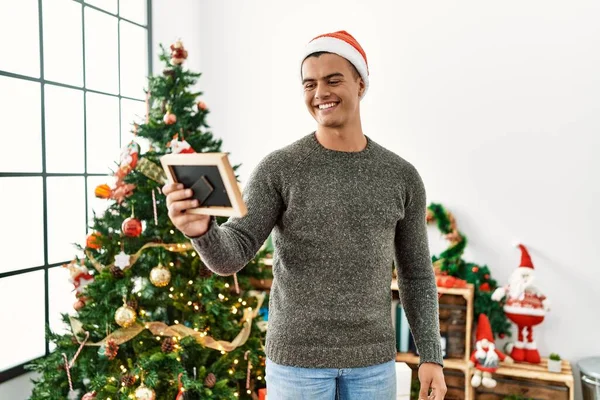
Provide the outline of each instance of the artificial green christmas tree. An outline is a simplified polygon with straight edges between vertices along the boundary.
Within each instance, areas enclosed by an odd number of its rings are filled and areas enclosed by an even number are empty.
[[[190,399],[254,399],[257,388],[264,387],[264,324],[260,323],[259,310],[266,305],[265,294],[253,290],[249,285],[250,278],[269,279],[269,269],[264,267],[263,259],[270,257],[269,248],[265,245],[239,276],[222,277],[213,274],[203,263],[185,236],[175,229],[168,217],[164,196],[161,192],[165,177],[160,165],[160,157],[168,153],[221,152],[222,141],[214,138],[206,121],[208,107],[197,98],[202,94],[189,91],[201,76],[182,67],[188,54],[181,42],[176,42],[168,51],[161,46],[160,60],[166,64],[162,75],[149,78],[146,123],[133,125],[136,135],[149,143],[149,150],[142,155],[138,143],[132,142],[124,148],[114,174],[114,183],[95,187],[95,194],[110,203],[103,215],[95,215],[86,244],[78,246],[82,254],[67,265],[76,291],[75,316],[62,315],[71,333],[62,335],[47,331],[56,348],[50,355],[32,363],[30,368],[42,374],[35,382],[32,399]],[[219,217],[220,224],[228,219]]]

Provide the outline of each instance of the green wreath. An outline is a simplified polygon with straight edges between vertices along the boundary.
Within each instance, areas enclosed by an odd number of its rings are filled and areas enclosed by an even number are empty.
[[[479,314],[483,313],[487,315],[490,321],[494,334],[502,338],[506,335],[511,336],[510,329],[510,324],[500,304],[491,299],[491,295],[497,287],[497,283],[491,276],[491,272],[487,266],[463,261],[462,256],[467,244],[467,238],[458,230],[455,217],[440,204],[432,203],[427,208],[427,224],[436,223],[439,230],[450,243],[449,247],[438,256],[434,255],[432,259],[436,274],[449,275],[465,280],[474,285],[474,316],[476,321]]]

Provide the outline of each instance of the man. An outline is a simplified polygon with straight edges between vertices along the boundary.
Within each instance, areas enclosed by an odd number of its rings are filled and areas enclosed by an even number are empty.
[[[242,269],[253,257],[272,231],[275,249],[266,346],[266,371],[267,391],[270,400],[333,400],[337,395],[340,400],[391,400],[395,398],[395,336],[390,314],[392,265],[396,260],[402,299],[420,355],[421,398],[443,400],[446,390],[442,369],[442,354],[440,346],[437,294],[426,232],[426,194],[421,178],[412,165],[362,133],[359,102],[368,90],[369,78],[366,54],[356,40],[344,30],[314,38],[307,47],[300,66],[306,106],[318,124],[316,131],[265,157],[253,171],[243,192],[248,212],[244,218],[231,218],[220,226],[211,217],[185,213],[186,209],[198,206],[189,192],[178,185],[165,185],[169,215],[175,226],[190,238],[205,264],[217,274],[230,275]]]

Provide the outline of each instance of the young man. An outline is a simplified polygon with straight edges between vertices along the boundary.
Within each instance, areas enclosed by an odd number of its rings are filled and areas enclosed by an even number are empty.
[[[266,346],[266,380],[269,400],[332,400],[337,397],[342,400],[391,400],[395,398],[395,335],[391,320],[391,297],[392,263],[396,262],[403,304],[420,354],[421,399],[443,400],[446,390],[442,369],[438,313],[438,300],[426,233],[426,193],[420,176],[412,165],[363,134],[360,116],[360,101],[368,89],[369,78],[366,54],[355,39],[344,30],[315,38],[307,46],[300,66],[306,106],[318,124],[316,131],[265,157],[251,174],[244,191],[248,212],[244,218],[231,218],[219,227],[212,217],[184,213],[186,209],[196,207],[190,192],[177,185],[165,185],[169,215],[175,226],[189,237],[205,264],[218,275],[230,275],[242,269],[253,257],[272,231],[275,249]]]

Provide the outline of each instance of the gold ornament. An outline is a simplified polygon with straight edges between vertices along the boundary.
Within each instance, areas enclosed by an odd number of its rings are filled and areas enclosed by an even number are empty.
[[[151,270],[150,275],[150,280],[155,286],[159,287],[163,287],[169,284],[171,278],[171,274],[169,270],[161,264]]]
[[[128,305],[124,304],[123,306],[116,310],[115,315],[115,320],[118,325],[124,328],[126,328],[134,324],[136,320],[137,315],[135,310]]]
[[[136,390],[135,393],[135,399],[140,400],[155,400],[156,396],[155,391],[147,387],[142,383]]]

